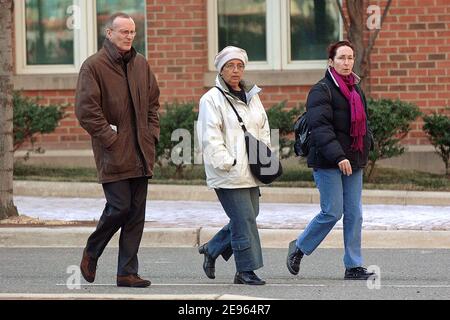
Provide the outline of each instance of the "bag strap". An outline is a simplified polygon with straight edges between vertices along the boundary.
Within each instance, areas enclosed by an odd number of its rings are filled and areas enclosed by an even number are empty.
[[[331,91],[329,87],[325,82],[321,81],[319,82],[323,87],[324,85],[327,89],[329,95],[330,101],[332,100],[332,96]]]
[[[221,92],[232,108],[237,117],[239,124],[244,132],[247,132],[247,130],[244,124],[242,119],[238,113],[234,106],[226,95],[225,93],[220,87],[216,86],[214,87],[216,88]]]

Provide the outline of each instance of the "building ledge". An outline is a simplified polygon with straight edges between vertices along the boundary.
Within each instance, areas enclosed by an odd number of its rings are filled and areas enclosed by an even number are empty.
[[[299,70],[273,71],[245,71],[245,79],[260,86],[311,86],[321,79],[324,74],[324,70]],[[21,75],[14,75],[13,80],[14,90],[75,90],[78,77],[78,74],[23,74]],[[211,87],[214,83],[217,73],[215,72],[208,72],[204,74],[203,83],[205,87]]]
[[[75,90],[78,77],[78,74],[23,74],[21,75],[14,75],[13,80],[14,90],[24,90],[26,91],[31,90],[40,90],[44,91],[51,90]]]
[[[274,71],[245,71],[244,78],[248,81],[256,84],[259,86],[312,86],[322,78],[323,78],[325,70],[321,69],[316,70],[296,70]],[[204,73],[204,87],[210,87],[214,85],[217,72],[211,72]]]

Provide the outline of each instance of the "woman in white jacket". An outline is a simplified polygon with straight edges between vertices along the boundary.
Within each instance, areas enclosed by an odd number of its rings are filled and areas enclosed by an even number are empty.
[[[266,283],[253,272],[263,266],[261,247],[256,221],[259,210],[259,201],[260,193],[257,181],[250,171],[245,146],[244,133],[240,126],[236,115],[224,95],[226,95],[242,119],[248,131],[266,144],[270,146],[270,130],[266,113],[258,95],[261,89],[254,85],[249,85],[242,80],[244,70],[248,60],[245,50],[236,47],[228,46],[216,55],[215,65],[219,73],[216,79],[216,87],[211,88],[200,100],[197,127],[198,139],[202,149],[208,187],[214,189],[230,221],[210,241],[199,247],[199,253],[204,255],[203,269],[209,278],[215,279],[215,260],[220,254],[227,261],[234,253],[236,266],[235,284],[262,285]]]

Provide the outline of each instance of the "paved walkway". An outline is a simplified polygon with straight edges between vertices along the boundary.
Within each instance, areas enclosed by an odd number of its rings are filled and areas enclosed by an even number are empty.
[[[97,197],[104,197],[101,185],[96,183],[68,182],[15,181],[14,182],[14,194],[23,196],[56,197],[94,198]],[[363,204],[385,204],[450,206],[450,192],[430,192],[387,190],[363,190]],[[218,201],[215,193],[210,190],[205,186],[191,185],[168,185],[150,184],[148,199],[157,200],[176,200],[199,201]],[[261,202],[274,203],[319,203],[319,194],[316,188],[291,188],[269,187],[261,187],[261,191],[262,195]]]

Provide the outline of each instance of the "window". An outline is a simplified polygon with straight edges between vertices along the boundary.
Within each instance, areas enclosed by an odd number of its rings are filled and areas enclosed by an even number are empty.
[[[288,63],[294,63],[304,61],[308,61],[327,60],[326,50],[329,44],[340,39],[340,17],[339,10],[334,0],[321,1],[313,0],[290,0],[289,13],[289,30]]]
[[[209,41],[210,70],[214,70],[213,61],[216,53],[228,45],[234,45],[246,49],[250,62],[247,69],[254,70],[312,69],[323,68],[327,62],[326,50],[329,43],[341,39],[342,31],[339,10],[334,0],[215,0],[208,2],[208,16],[210,20]]]
[[[218,41],[220,50],[229,45],[240,46],[245,44],[250,61],[265,61],[267,58],[266,33],[266,5],[265,1],[257,0],[250,0],[246,1],[238,0],[218,0]]]
[[[18,74],[54,73],[76,73],[84,60],[101,48],[104,38],[104,28],[107,18],[116,11],[122,11],[132,16],[136,24],[137,35],[133,44],[137,51],[145,55],[146,51],[145,40],[145,0],[25,0],[15,1],[16,63]]]
[[[74,32],[65,25],[68,18],[66,8],[73,4],[71,0],[62,0],[55,4],[49,1],[29,0],[26,3],[26,22],[25,26],[26,42],[26,54],[27,64],[31,65],[64,64],[74,64]]]

